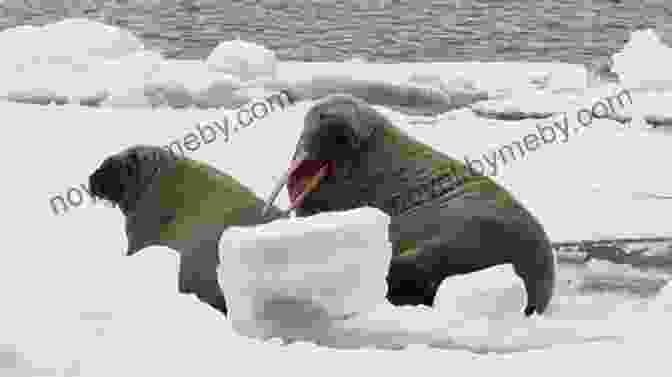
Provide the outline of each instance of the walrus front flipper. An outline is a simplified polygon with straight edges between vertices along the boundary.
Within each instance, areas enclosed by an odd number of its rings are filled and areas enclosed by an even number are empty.
[[[413,256],[401,255],[403,256],[393,256],[386,280],[388,285],[387,298],[390,303],[396,306],[409,305],[418,305],[433,306],[438,287],[441,281],[440,279],[432,279],[429,274],[429,271],[418,264]]]
[[[189,254],[184,253],[180,254],[180,263],[178,289],[179,293],[196,295],[199,299],[225,315],[228,313],[226,302],[219,285],[217,274],[217,268],[219,264],[218,249],[218,242],[210,242],[202,242],[199,247],[194,248]]]

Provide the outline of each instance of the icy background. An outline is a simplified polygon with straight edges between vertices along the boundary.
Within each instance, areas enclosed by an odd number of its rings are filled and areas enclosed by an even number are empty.
[[[368,347],[346,352],[301,341],[288,347],[238,336],[225,318],[194,298],[177,294],[177,257],[166,248],[154,247],[132,258],[121,257],[126,245],[121,214],[83,195],[81,204],[58,216],[53,214],[48,199],[82,183],[106,156],[134,144],[164,145],[193,131],[197,122],[236,117],[236,110],[187,108],[176,109],[164,96],[145,91],[146,82],[176,82],[199,90],[217,80],[240,82],[251,96],[265,95],[264,76],[243,77],[242,68],[212,69],[200,61],[176,63],[142,51],[129,37],[119,50],[135,52],[103,51],[111,44],[101,35],[97,53],[88,48],[54,57],[53,51],[67,51],[67,36],[93,32],[99,25],[74,25],[63,28],[64,35],[13,30],[0,34],[1,46],[19,53],[2,61],[0,92],[9,100],[0,102],[6,131],[2,151],[6,241],[0,265],[0,374],[10,376],[133,376],[244,373],[251,375],[286,373],[314,375],[319,369],[330,375],[365,372],[407,374],[426,366],[482,375],[488,372],[538,374],[540,368],[555,373],[632,373],[662,362],[670,330],[667,313],[672,310],[670,290],[657,291],[670,277],[663,271],[640,271],[603,262],[561,266],[558,292],[547,317],[526,320],[512,314],[518,310],[520,291],[505,268],[474,275],[471,280],[449,279],[440,288],[438,308],[397,308],[381,307],[346,324],[344,342],[367,345],[373,336],[400,330],[436,346],[412,345],[400,354]],[[672,202],[635,193],[670,195],[672,184],[664,166],[671,156],[669,130],[647,127],[645,115],[669,116],[670,74],[661,63],[669,60],[670,50],[658,42],[654,34],[642,30],[615,59],[614,69],[623,76],[623,87],[632,89],[633,104],[626,104],[622,112],[634,117],[627,127],[611,120],[595,121],[590,128],[571,133],[568,142],[546,145],[501,169],[496,179],[512,191],[541,219],[553,241],[629,236],[671,235],[668,218]],[[435,75],[440,83],[468,82],[501,98],[487,103],[498,112],[564,111],[570,116],[616,90],[613,84],[586,86],[586,72],[583,66],[546,63],[427,63],[376,64],[357,61],[342,63],[305,63],[277,61],[272,78],[291,81],[321,74],[340,73],[362,78],[407,81],[414,75]],[[276,177],[287,167],[309,102],[278,111],[233,134],[227,143],[222,138],[189,154],[232,175],[266,198]],[[469,107],[431,119],[411,118],[380,108],[408,132],[451,155],[477,157],[535,131],[539,120],[503,121],[479,117]],[[9,92],[30,96],[82,98],[103,90],[113,93],[119,101],[96,108],[74,104],[41,106],[13,102]],[[497,300],[474,298],[467,301],[476,285]],[[239,89],[228,89],[214,96],[225,97]],[[248,62],[260,62],[265,54],[256,54]],[[287,197],[282,194],[278,206],[287,207]],[[124,32],[114,28],[113,39]]]

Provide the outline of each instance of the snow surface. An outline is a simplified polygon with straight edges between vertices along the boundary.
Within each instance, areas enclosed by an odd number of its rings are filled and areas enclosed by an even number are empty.
[[[313,375],[318,368],[331,375],[371,372],[398,375],[416,373],[421,368],[447,368],[481,376],[487,373],[545,374],[640,373],[643,367],[662,365],[666,351],[672,296],[669,286],[655,292],[670,276],[653,276],[610,264],[564,265],[560,270],[558,291],[547,317],[526,320],[513,315],[520,299],[513,277],[503,269],[470,276],[493,288],[487,294],[504,298],[502,310],[492,311],[493,300],[476,301],[459,311],[477,314],[455,319],[455,298],[469,296],[458,279],[444,281],[439,291],[438,308],[391,308],[382,303],[378,309],[342,323],[342,331],[350,336],[330,340],[343,347],[378,346],[381,334],[385,343],[430,342],[441,349],[429,350],[427,345],[411,345],[403,354],[365,348],[344,352],[303,342],[284,347],[236,335],[228,320],[193,297],[177,294],[177,258],[165,248],[153,247],[132,258],[122,258],[126,243],[121,213],[93,200],[79,187],[106,156],[134,144],[164,145],[195,130],[195,123],[235,116],[235,111],[157,108],[90,108],[77,105],[47,106],[0,102],[6,131],[2,151],[6,246],[1,254],[0,373],[4,376],[99,376],[192,375],[195,368],[202,375],[219,375],[233,370],[252,375],[285,373]],[[665,167],[671,156],[670,133],[663,128],[650,130],[642,122],[643,113],[670,111],[669,93],[652,83],[632,90],[633,105],[624,109],[637,115],[628,129],[611,120],[594,121],[591,127],[569,135],[569,141],[546,145],[500,168],[496,179],[514,192],[541,220],[553,241],[620,236],[671,235],[668,218],[672,201],[631,195],[635,192],[672,194],[672,183]],[[586,89],[584,67],[550,63],[402,63],[398,64],[278,62],[277,76],[289,80],[336,73],[399,82],[416,73],[471,79],[488,92],[512,97],[530,92],[530,81],[538,82],[539,72],[548,72],[547,89],[573,96],[574,105],[588,106],[614,89],[604,86]],[[189,154],[234,176],[265,198],[290,158],[309,103],[302,103],[275,113],[232,135],[227,143],[221,138]],[[536,130],[537,121],[506,122],[476,117],[469,108],[420,122],[382,108],[409,133],[451,155],[477,157]],[[98,72],[58,82],[54,71],[34,79],[20,73],[17,65],[2,65],[0,84],[28,90],[50,76],[49,84],[66,88],[86,85],[104,79]],[[54,195],[69,193],[73,204],[65,214],[54,216],[48,200]],[[115,71],[118,76],[104,78],[127,82],[141,63]],[[76,72],[65,64],[23,64],[24,69],[42,68]],[[636,54],[642,59],[653,61],[664,53],[654,49]],[[527,96],[525,100],[543,107],[546,96]],[[669,72],[659,69],[659,82],[669,81]],[[286,208],[288,201],[283,194],[277,204]],[[632,285],[645,296],[630,293]],[[175,77],[185,83],[190,77]]]

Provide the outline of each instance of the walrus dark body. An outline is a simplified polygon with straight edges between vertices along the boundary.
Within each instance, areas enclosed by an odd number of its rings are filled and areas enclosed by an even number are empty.
[[[262,216],[263,200],[229,176],[208,165],[180,156],[176,156],[164,149],[153,146],[135,146],[106,159],[89,179],[92,194],[112,202],[119,206],[126,218],[126,232],[128,240],[127,255],[132,255],[150,246],[157,245],[165,246],[177,251],[180,257],[180,264],[178,290],[182,293],[195,295],[200,299],[225,315],[229,312],[217,278],[217,269],[219,262],[219,240],[223,232],[230,226],[246,226],[266,223],[284,215],[278,208],[272,208],[267,216]]]
[[[432,305],[440,282],[448,276],[473,272],[496,265],[511,263],[525,284],[528,298],[525,314],[544,313],[553,294],[555,277],[555,257],[546,233],[535,217],[504,189],[489,178],[470,172],[460,163],[405,134],[364,101],[348,95],[335,95],[324,99],[312,107],[306,115],[304,129],[297,146],[294,166],[279,184],[268,202],[273,203],[279,187],[286,183],[297,216],[308,216],[324,211],[340,211],[363,206],[377,207],[392,217],[388,234],[395,250],[388,276],[388,299],[394,305],[415,304]],[[301,178],[313,179],[313,188],[302,187]],[[323,177],[315,184],[318,169]]]

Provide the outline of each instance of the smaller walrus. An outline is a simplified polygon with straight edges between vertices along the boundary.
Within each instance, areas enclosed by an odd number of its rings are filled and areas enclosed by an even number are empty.
[[[165,246],[177,251],[180,257],[179,293],[194,294],[201,300],[226,315],[227,306],[217,279],[219,239],[224,230],[231,226],[242,226],[262,224],[284,216],[277,208],[272,208],[267,216],[262,216],[263,200],[233,178],[206,164],[174,154],[160,147],[142,145],[129,148],[104,160],[100,167],[88,178],[92,195],[109,201],[119,206],[126,219],[126,232],[128,240],[127,255],[132,255],[150,246],[157,245]]]
[[[278,182],[267,202],[269,209],[283,187],[287,186],[291,202],[290,209],[295,209],[297,216],[309,216],[325,211],[341,211],[366,206],[375,207],[390,215],[389,238],[393,245],[393,256],[388,275],[388,300],[395,305],[432,305],[439,285],[448,276],[473,272],[496,265],[511,263],[525,285],[527,296],[525,315],[544,313],[554,292],[556,267],[553,249],[541,224],[518,200],[488,177],[472,172],[468,173],[465,165],[407,135],[364,100],[349,94],[327,96],[312,106],[305,117],[303,130],[297,144],[291,167]],[[387,89],[382,97],[379,92],[376,96],[394,104],[395,92]],[[401,98],[405,102],[406,92],[400,92]],[[375,97],[370,91],[366,97]]]

